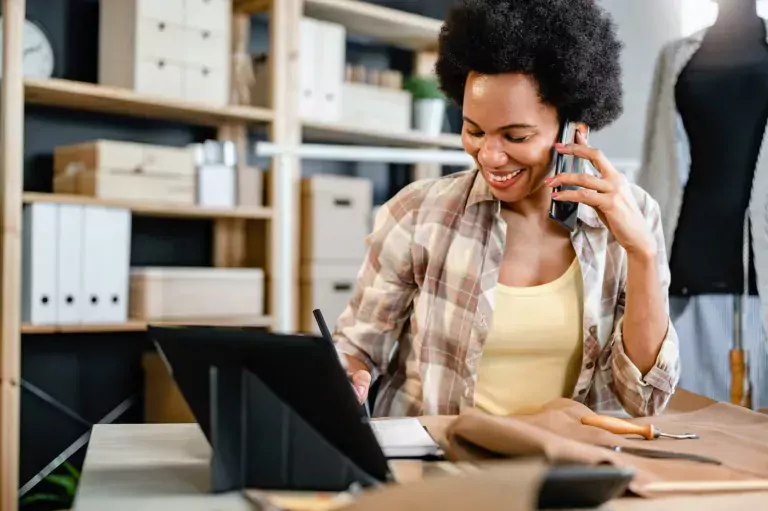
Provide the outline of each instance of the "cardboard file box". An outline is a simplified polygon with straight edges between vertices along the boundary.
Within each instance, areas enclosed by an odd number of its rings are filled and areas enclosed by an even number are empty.
[[[328,325],[329,329],[333,330],[338,318],[347,306],[354,293],[357,275],[360,268],[360,264],[335,265],[331,264],[312,264],[302,266],[300,291],[301,297],[301,331],[321,335],[312,313],[313,309],[320,309]]]
[[[259,269],[221,268],[190,268],[149,267],[131,269],[130,288],[130,313],[132,317],[149,321],[158,320],[184,320],[225,322],[235,324],[247,324],[257,321],[264,316],[264,271]]]
[[[362,129],[392,132],[411,132],[413,96],[407,91],[390,89],[384,87],[361,83],[345,82],[342,87],[341,110],[341,123],[346,126],[355,127]]]
[[[97,140],[76,145],[59,147],[54,150],[54,192],[59,193],[81,194],[99,198],[138,201],[165,202],[180,204],[195,204],[195,170],[191,151],[187,148],[170,147],[106,140]]]
[[[340,263],[358,265],[362,262],[366,252],[365,238],[370,232],[369,218],[372,205],[372,184],[370,180],[362,178],[330,175],[318,175],[302,180],[302,260],[317,263]]]

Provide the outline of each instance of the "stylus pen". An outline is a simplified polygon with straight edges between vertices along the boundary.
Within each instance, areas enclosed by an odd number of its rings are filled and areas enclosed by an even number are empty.
[[[328,328],[320,309],[314,309],[313,312],[316,322],[324,339],[325,339],[333,345],[333,339],[329,329]],[[362,406],[365,412],[366,416],[370,417],[370,412],[368,408],[367,402],[364,402]]]

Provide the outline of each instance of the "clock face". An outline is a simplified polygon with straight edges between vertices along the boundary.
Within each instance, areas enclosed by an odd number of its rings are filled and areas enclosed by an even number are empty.
[[[40,26],[29,20],[25,20],[23,34],[23,72],[25,77],[32,78],[49,78],[52,76],[54,67],[54,55],[52,46],[49,39]],[[2,17],[0,17],[0,52],[2,52]],[[2,69],[0,66],[0,77],[2,74]]]

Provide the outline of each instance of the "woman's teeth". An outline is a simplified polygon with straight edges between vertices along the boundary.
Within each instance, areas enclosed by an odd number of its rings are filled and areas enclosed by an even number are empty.
[[[511,173],[503,175],[491,174],[490,172],[489,175],[490,179],[495,182],[503,182],[509,180],[513,178],[523,171],[525,169],[521,169]]]

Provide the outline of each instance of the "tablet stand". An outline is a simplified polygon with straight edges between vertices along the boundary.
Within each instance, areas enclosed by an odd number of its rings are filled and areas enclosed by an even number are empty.
[[[297,413],[275,394],[256,376],[246,369],[210,366],[211,421],[212,471],[212,488],[215,493],[251,488],[296,491],[344,491],[356,484],[366,487],[380,484],[332,445]]]

